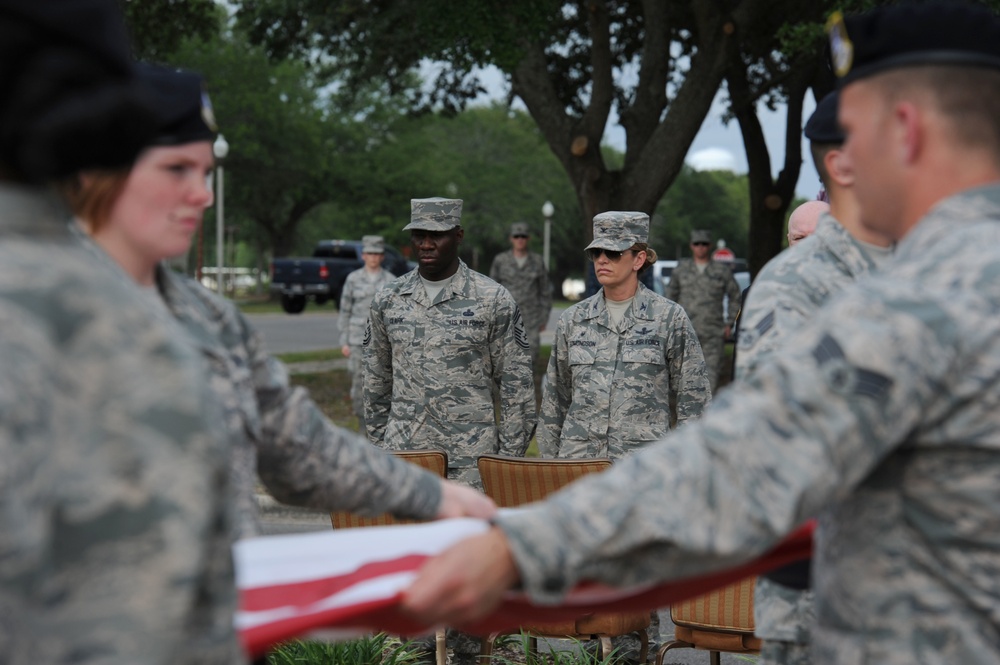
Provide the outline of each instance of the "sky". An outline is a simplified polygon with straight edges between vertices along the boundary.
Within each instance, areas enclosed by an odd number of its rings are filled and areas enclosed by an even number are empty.
[[[739,173],[746,173],[748,167],[738,123],[734,120],[725,125],[722,120],[725,110],[725,92],[719,92],[689,150],[685,161],[694,168],[701,170],[729,170]],[[771,158],[772,174],[776,176],[784,159],[785,107],[779,106],[774,113],[761,104],[759,116]],[[803,161],[795,193],[802,198],[814,199],[820,188],[819,178],[808,152],[808,141],[802,141]],[[494,68],[480,71],[480,78],[488,92],[472,102],[485,104],[506,98],[506,87],[503,74]],[[624,151],[625,146],[625,134],[613,110],[602,141]],[[803,109],[803,120],[808,119],[815,107],[815,102],[811,94],[807,94]],[[431,80],[436,67],[428,63],[421,68],[421,73],[425,81]],[[523,104],[518,98],[513,107],[526,110]]]

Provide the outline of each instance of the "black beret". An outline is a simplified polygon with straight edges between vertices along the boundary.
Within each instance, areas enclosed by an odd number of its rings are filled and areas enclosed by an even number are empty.
[[[958,2],[938,2],[918,4],[910,2],[878,8],[870,12],[844,19],[838,12],[831,16],[827,24],[834,70],[840,78],[841,85],[890,69],[909,66],[936,65],[1000,68],[1000,15],[986,7]]]
[[[155,101],[158,119],[157,133],[151,143],[155,145],[176,145],[199,141],[213,141],[216,135],[217,129],[209,98],[204,90],[201,76],[193,72],[144,63],[140,63],[137,68],[140,81],[147,86]]]
[[[804,130],[804,134],[811,142],[827,144],[842,144],[845,138],[837,120],[839,94],[835,91],[825,96],[820,102],[814,112],[807,121]]]
[[[128,165],[151,137],[155,124],[153,108],[144,88],[136,80],[121,13],[115,0],[0,0],[0,121],[0,161],[12,177],[30,183],[60,178],[88,168],[115,168]]]

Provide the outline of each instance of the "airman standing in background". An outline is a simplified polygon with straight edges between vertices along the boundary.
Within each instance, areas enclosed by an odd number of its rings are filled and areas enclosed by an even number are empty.
[[[339,315],[341,334],[340,342],[342,352],[347,358],[352,381],[350,394],[354,414],[359,418],[359,430],[365,433],[362,347],[372,299],[378,290],[396,277],[381,267],[384,259],[384,240],[382,236],[367,235],[362,237],[362,258],[365,266],[350,273],[345,280],[339,306]]]
[[[540,333],[545,330],[552,308],[552,287],[542,256],[527,249],[530,235],[528,224],[521,222],[511,225],[510,238],[512,249],[498,254],[493,260],[489,276],[508,290],[514,298],[520,308],[529,345],[532,369],[537,365],[540,343]]]
[[[704,355],[713,394],[717,388],[720,377],[725,341],[729,335],[740,307],[741,291],[730,266],[711,260],[711,233],[706,230],[693,230],[691,236],[692,259],[681,259],[672,272],[665,295],[683,307],[695,329]],[[728,317],[724,319],[723,301],[728,296]]]

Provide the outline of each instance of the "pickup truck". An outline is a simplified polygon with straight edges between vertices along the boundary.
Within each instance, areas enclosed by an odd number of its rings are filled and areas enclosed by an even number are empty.
[[[280,293],[282,307],[288,314],[299,314],[305,309],[308,299],[312,297],[319,306],[330,300],[339,304],[342,288],[348,274],[364,265],[361,255],[363,243],[359,240],[323,240],[318,243],[311,258],[276,258],[271,261],[271,291]],[[404,274],[411,269],[405,258],[394,248],[386,246],[383,268],[397,276]]]

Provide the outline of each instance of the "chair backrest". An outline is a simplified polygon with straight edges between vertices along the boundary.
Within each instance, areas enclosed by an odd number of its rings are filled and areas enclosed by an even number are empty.
[[[756,577],[752,576],[708,593],[671,606],[670,614],[673,622],[677,625],[696,629],[732,632],[753,633],[755,628],[754,617],[754,592]]]
[[[441,451],[433,450],[421,450],[419,451],[396,451],[391,454],[395,456],[425,469],[442,477],[447,477],[448,460],[447,454]],[[347,511],[335,511],[330,514],[333,528],[338,529],[372,526],[384,526],[395,524],[411,523],[415,520],[398,520],[387,514],[371,517],[363,517]]]
[[[605,470],[611,466],[611,460],[606,458],[582,459],[553,459],[510,457],[498,455],[485,455],[478,458],[477,465],[483,484],[485,493],[493,499],[499,507],[512,507],[540,500],[584,475]]]

